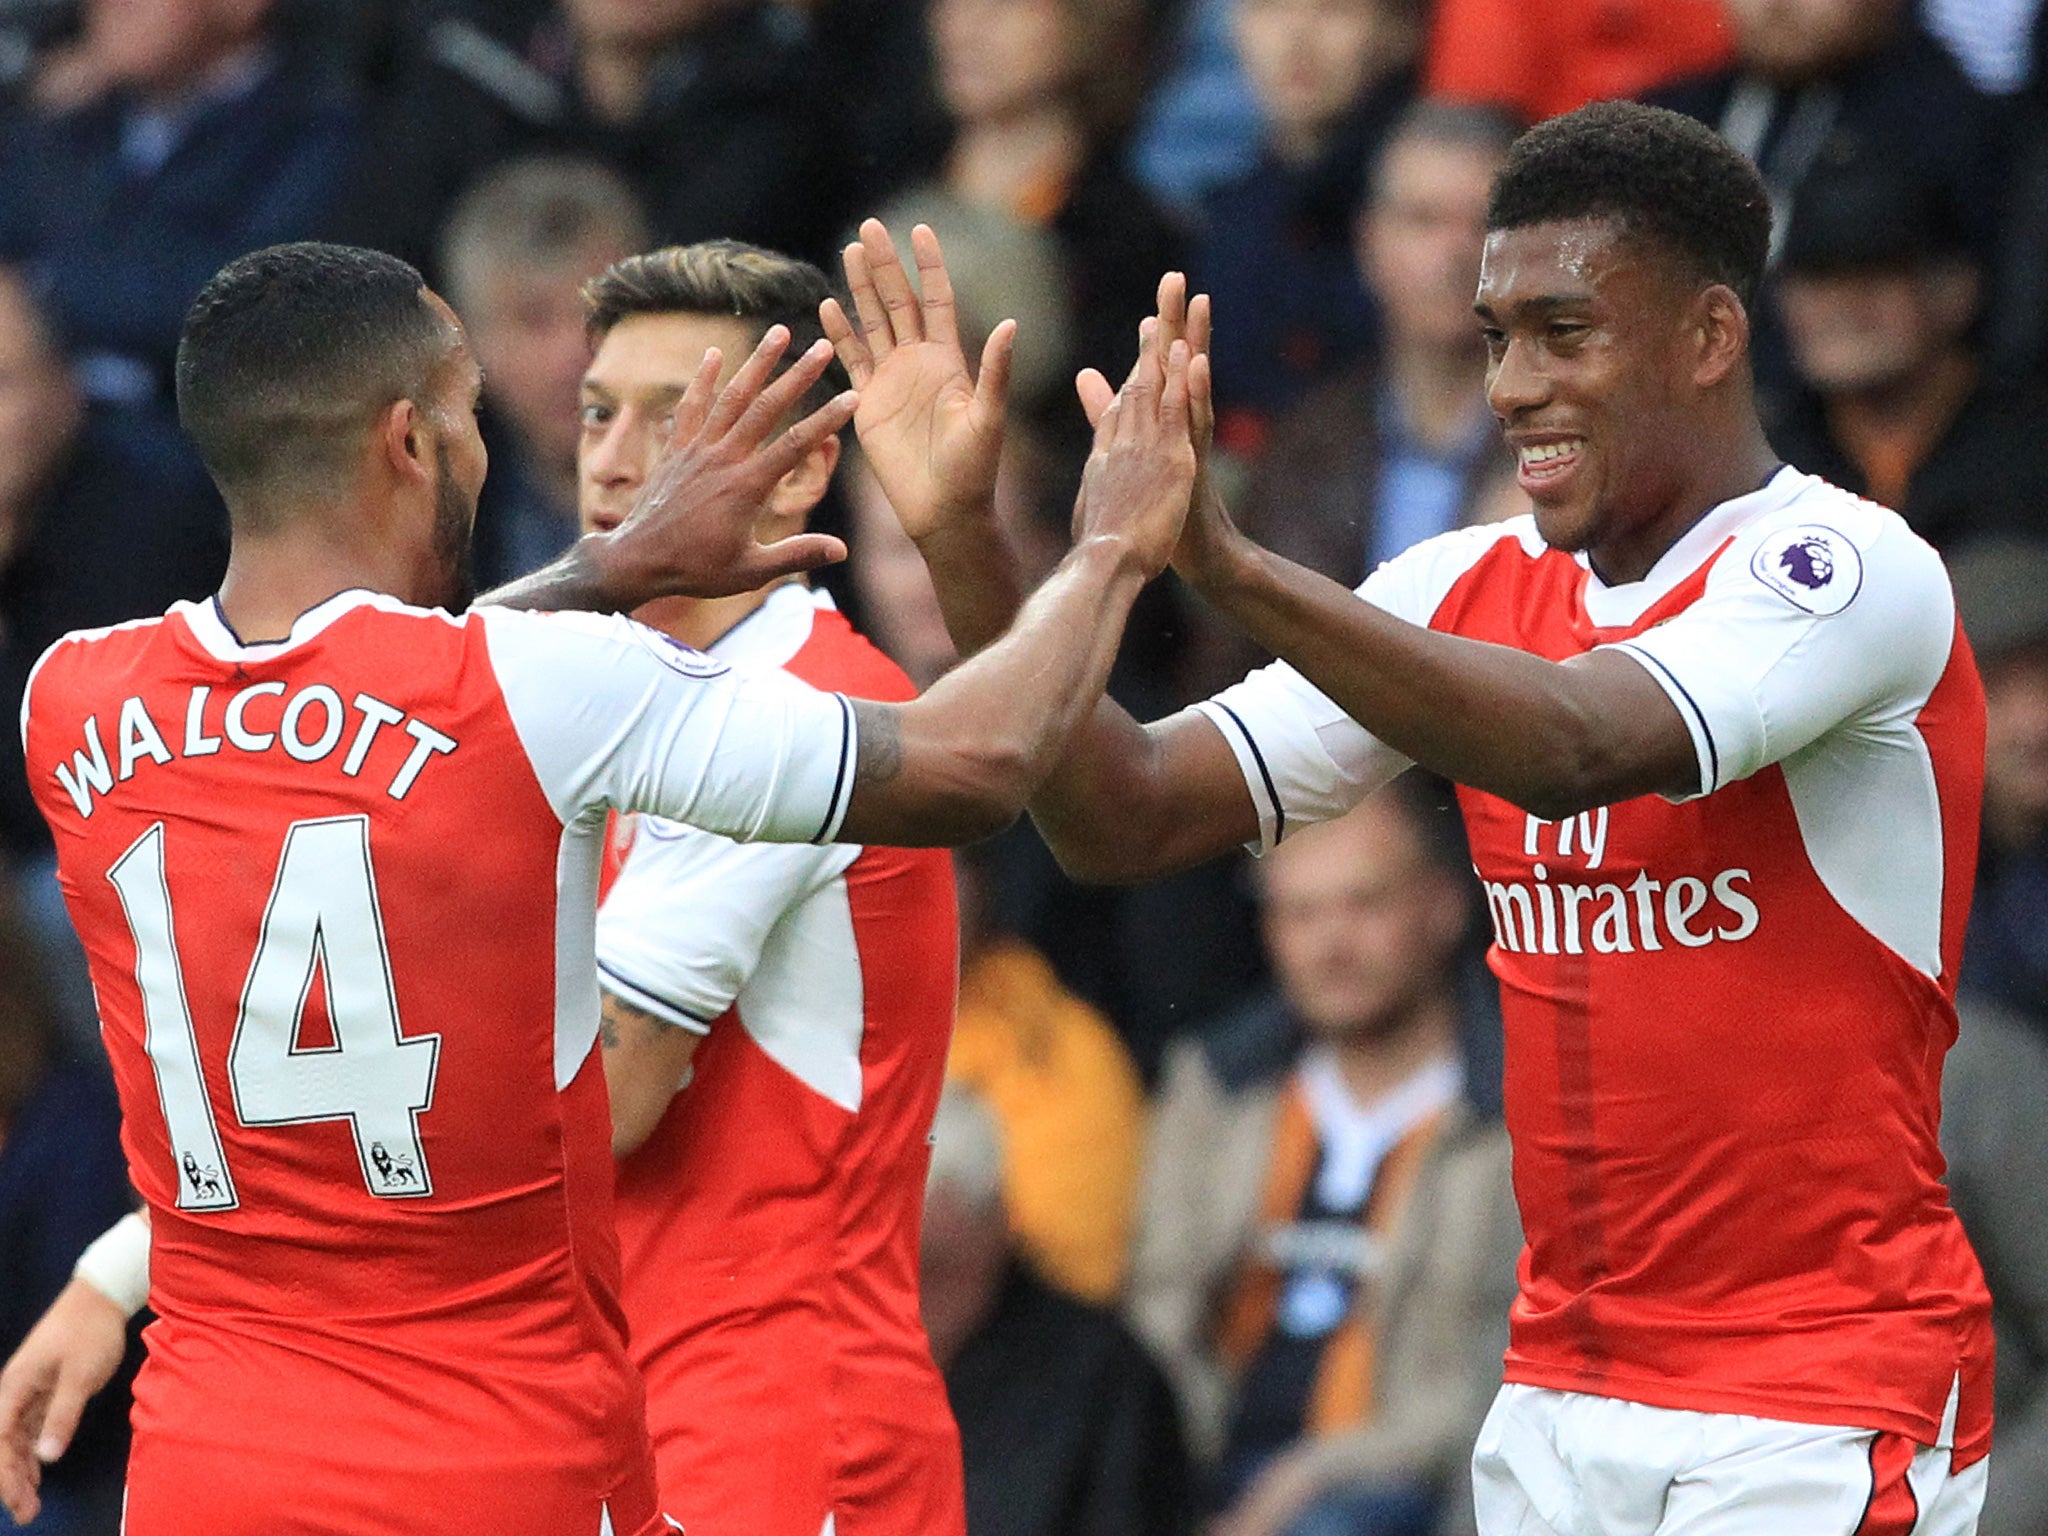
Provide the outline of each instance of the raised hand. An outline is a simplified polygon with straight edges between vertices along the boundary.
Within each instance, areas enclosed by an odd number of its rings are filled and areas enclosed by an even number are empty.
[[[119,1307],[87,1282],[73,1279],[23,1341],[0,1374],[0,1502],[17,1523],[26,1524],[38,1514],[41,1464],[56,1460],[68,1446],[88,1400],[109,1382],[125,1354],[127,1317]]]
[[[771,375],[790,339],[787,328],[774,325],[723,390],[716,386],[722,360],[716,348],[708,351],[676,409],[668,448],[651,473],[631,514],[607,536],[606,569],[632,592],[627,607],[662,596],[716,597],[754,590],[776,579],[845,558],[844,542],[827,535],[804,532],[763,546],[754,537],[755,524],[773,487],[817,445],[852,419],[858,395],[848,390],[776,436],[771,433],[822,375],[832,356],[832,346],[821,339],[771,383]]]
[[[1192,352],[1189,371],[1189,425],[1198,466],[1185,529],[1172,561],[1175,571],[1199,590],[1221,577],[1232,555],[1241,552],[1246,542],[1231,520],[1209,473],[1209,455],[1213,441],[1214,413],[1209,351],[1212,325],[1211,302],[1206,294],[1187,299],[1185,277],[1172,271],[1162,278],[1158,292],[1158,313],[1143,323],[1140,336],[1147,345],[1156,335],[1166,346],[1183,337]],[[1091,368],[1076,377],[1076,391],[1091,423],[1098,421],[1114,396],[1106,378]]]
[[[919,283],[913,287],[884,225],[870,218],[842,256],[859,325],[855,325],[836,300],[825,300],[819,318],[861,398],[853,422],[864,454],[909,536],[919,541],[965,517],[985,516],[991,505],[1003,440],[1004,413],[1015,326],[1006,319],[993,330],[984,347],[978,376],[970,377],[959,338],[955,300],[938,239],[929,226],[917,225],[910,235]]]
[[[1150,328],[1131,377],[1097,417],[1093,442],[1073,517],[1076,544],[1102,536],[1122,541],[1134,552],[1148,578],[1163,570],[1180,540],[1198,467],[1191,434],[1189,377],[1196,361],[1185,338],[1163,342],[1163,328]]]

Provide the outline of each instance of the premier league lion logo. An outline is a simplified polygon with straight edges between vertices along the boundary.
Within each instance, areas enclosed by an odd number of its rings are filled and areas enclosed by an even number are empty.
[[[1808,589],[1816,591],[1826,586],[1834,574],[1834,563],[1832,551],[1828,543],[1819,537],[1809,536],[1790,545],[1781,552],[1778,563],[1792,579]]]
[[[1861,559],[1853,540],[1826,525],[1806,524],[1777,531],[1760,542],[1751,559],[1751,570],[1755,577],[1798,609],[1819,617],[1842,612],[1855,598],[1863,581]]]

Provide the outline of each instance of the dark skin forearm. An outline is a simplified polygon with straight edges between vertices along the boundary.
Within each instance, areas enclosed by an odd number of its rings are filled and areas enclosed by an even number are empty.
[[[603,535],[585,536],[550,564],[478,597],[474,605],[552,612],[629,612],[654,594],[639,589],[611,556],[611,546]]]
[[[941,679],[922,697],[903,706],[854,701],[860,742],[855,789],[840,836],[843,841],[908,846],[954,844],[992,835],[1013,821],[1099,699],[1115,657],[1125,620],[1148,575],[1127,547],[1112,539],[1094,539],[1077,546],[1017,614],[1007,633]]]
[[[949,634],[962,657],[971,656],[1000,636],[1023,606],[1027,588],[1016,557],[996,525],[991,507],[976,516],[947,523],[920,540],[917,546],[931,576]]]
[[[1064,869],[1078,880],[1133,883],[1187,868],[1232,849],[1258,835],[1257,816],[1228,749],[1205,719],[1186,713],[1147,727],[1106,696],[1097,699],[1028,803],[1031,815]],[[1020,606],[1021,579],[1013,554],[987,517],[953,521],[919,542],[956,647],[969,656],[1003,633]]]
[[[1203,595],[1267,649],[1285,659],[1377,738],[1426,768],[1550,820],[1647,793],[1686,794],[1699,788],[1696,752],[1678,712],[1641,664],[1616,653],[1589,653],[1558,664],[1518,649],[1435,632],[1397,619],[1341,586],[1240,538],[1233,540],[1229,557],[1204,570]]]

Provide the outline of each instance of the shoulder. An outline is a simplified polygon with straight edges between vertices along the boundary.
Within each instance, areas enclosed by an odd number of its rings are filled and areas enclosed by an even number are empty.
[[[29,668],[22,696],[22,721],[24,732],[32,712],[38,713],[55,706],[67,688],[80,681],[106,676],[127,666],[163,634],[171,613],[107,626],[69,631],[47,646]]]
[[[1361,596],[1413,623],[1428,624],[1444,599],[1461,580],[1490,558],[1504,559],[1517,569],[1535,563],[1552,553],[1544,543],[1531,514],[1498,522],[1456,529],[1421,542],[1379,566],[1357,590]]]
[[[489,645],[494,661],[502,660],[516,666],[554,664],[571,668],[608,663],[642,670],[652,662],[689,678],[717,677],[733,670],[728,664],[624,616],[575,612],[535,612],[488,606],[474,611],[472,618]]]
[[[1845,612],[1857,605],[1892,617],[1917,608],[1946,628],[1954,614],[1945,569],[1933,548],[1910,528],[1897,512],[1815,477],[1794,472],[1801,484],[1783,504],[1743,525],[1713,572],[1716,583],[1765,587],[1794,608],[1821,618]]]

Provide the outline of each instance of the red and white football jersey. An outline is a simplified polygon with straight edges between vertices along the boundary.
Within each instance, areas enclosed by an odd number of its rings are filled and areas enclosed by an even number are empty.
[[[22,711],[30,783],[55,836],[64,895],[87,952],[121,1100],[130,1176],[151,1209],[153,1329],[136,1397],[129,1536],[171,1532],[635,1532],[657,1521],[641,1389],[624,1351],[593,943],[600,848],[611,809],[654,810],[750,839],[829,838],[849,797],[854,741],[850,706],[776,673],[745,676],[624,620],[481,610],[459,620],[358,590],[316,606],[277,644],[240,644],[211,603],[58,642],[37,667]]]
[[[645,815],[599,915],[597,952],[601,983],[631,1003],[708,1037],[698,1048],[691,1077],[646,1143],[619,1165],[617,1205],[630,1350],[645,1379],[664,1502],[694,1536],[817,1536],[829,1519],[839,1536],[959,1536],[965,1525],[958,1435],[920,1321],[916,1270],[929,1133],[942,1085],[957,985],[957,931],[951,859],[944,850],[748,845]],[[785,585],[711,649],[717,659],[783,668],[808,683],[865,699],[906,700],[915,690],[898,668],[852,629],[824,595]]]
[[[1983,694],[1939,559],[1894,513],[1786,468],[1759,491],[1714,508],[1637,583],[1608,588],[1582,559],[1544,546],[1530,518],[1446,534],[1386,563],[1359,588],[1361,597],[1415,623],[1559,660],[1607,646],[1636,658],[1672,698],[1698,748],[1701,793],[1677,803],[1646,796],[1552,823],[1465,788],[1460,800],[1492,919],[1507,1031],[1507,1111],[1526,1241],[1506,1372],[1509,1381],[1681,1408],[1875,1429],[1953,1448],[1961,1468],[1989,1445],[1991,1341],[1986,1287],[1946,1194],[1937,1140],[1941,1062],[1955,1035],[1953,994],[1975,858],[1984,746]],[[1271,845],[1295,825],[1337,816],[1406,765],[1288,666],[1274,665],[1200,706],[1234,747]]]

